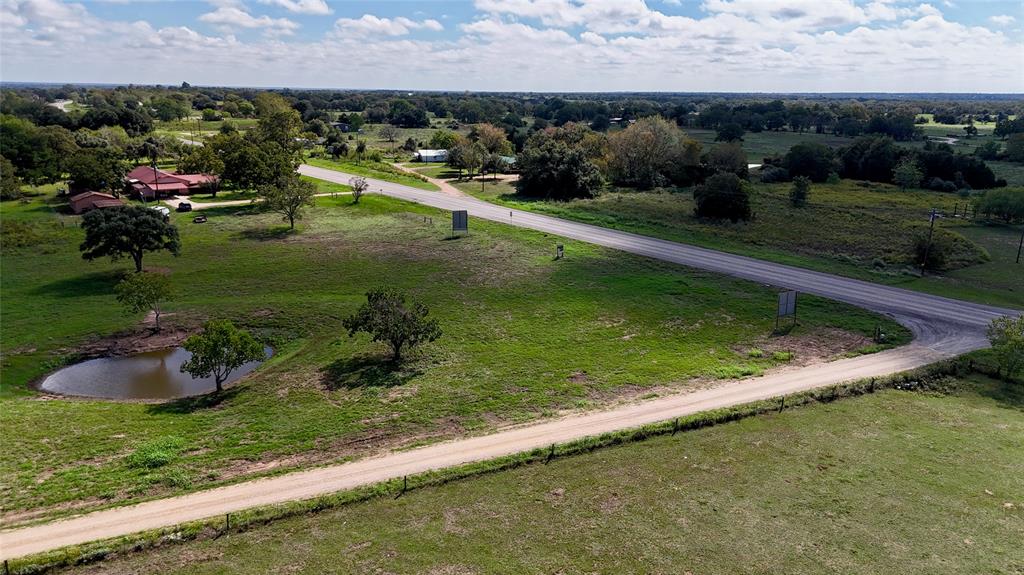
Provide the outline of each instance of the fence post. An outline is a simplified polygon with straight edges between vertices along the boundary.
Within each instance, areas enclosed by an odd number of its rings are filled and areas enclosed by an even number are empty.
[[[553,458],[555,450],[555,443],[551,444],[549,452],[547,457],[545,461],[545,465],[546,464]]]
[[[4,574],[6,575],[10,575],[9,562],[8,560],[4,560]]]
[[[779,413],[781,413],[783,410],[785,406],[785,396],[782,396],[780,399]]]
[[[675,418],[673,421],[673,427],[672,434],[673,436],[678,432],[679,428],[679,418]]]
[[[225,531],[229,531],[230,529],[230,513],[225,514],[225,525],[226,523]]]

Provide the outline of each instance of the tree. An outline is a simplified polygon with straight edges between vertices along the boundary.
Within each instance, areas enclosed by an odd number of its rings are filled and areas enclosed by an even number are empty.
[[[442,334],[438,321],[428,318],[429,309],[421,303],[413,301],[406,305],[406,296],[402,292],[388,288],[377,288],[366,293],[367,302],[360,307],[355,314],[343,320],[342,326],[348,330],[349,338],[360,332],[370,333],[373,342],[385,341],[391,348],[393,361],[397,363],[401,360],[403,349],[414,347],[422,343],[436,341]]]
[[[1018,188],[1007,188],[987,191],[977,202],[976,209],[987,216],[1001,219],[1007,223],[1012,223],[1020,221],[1024,222],[1024,189]]]
[[[378,135],[384,139],[391,143],[395,142],[401,133],[398,127],[388,124],[384,124],[378,130]]]
[[[182,364],[180,368],[181,372],[190,374],[195,378],[215,377],[216,393],[222,392],[224,383],[232,371],[249,362],[263,360],[266,356],[262,345],[247,331],[238,329],[229,320],[211,320],[205,324],[201,333],[190,336],[183,344],[184,349],[192,354],[190,359]]]
[[[603,184],[600,172],[596,166],[588,157],[582,146],[570,144],[545,131],[532,135],[518,158],[517,164],[520,170],[520,177],[516,183],[517,191],[520,195],[558,199],[587,198],[595,196]]]
[[[225,167],[224,163],[217,155],[213,148],[205,145],[201,146],[194,146],[179,159],[177,168],[180,173],[185,173],[214,174],[219,175],[223,174]]]
[[[170,282],[165,275],[153,273],[136,273],[127,276],[114,287],[117,299],[126,309],[127,313],[137,313],[145,311],[153,311],[156,331],[160,331],[161,304],[173,297]]]
[[[700,165],[700,144],[687,138],[686,134],[673,123],[658,117],[643,118],[608,137],[608,173],[614,182],[624,185],[644,189],[671,184],[687,184],[695,177],[694,172]]]
[[[501,155],[511,155],[513,150],[504,130],[490,124],[480,124],[475,127],[477,136],[477,140],[487,153]]]
[[[917,188],[920,184],[924,176],[918,165],[916,158],[911,155],[907,155],[896,165],[893,171],[893,182],[903,190],[910,188]]]
[[[353,203],[358,204],[361,197],[366,191],[368,188],[366,177],[356,176],[349,179],[349,184],[352,189],[353,199]]]
[[[1002,317],[994,319],[987,328],[987,336],[992,346],[992,350],[1001,371],[1009,378],[1014,377],[1024,366],[1024,315],[1016,318]]]
[[[782,166],[788,170],[791,177],[804,176],[817,183],[825,182],[832,170],[833,152],[829,147],[818,143],[804,142],[792,146],[783,159]]]
[[[704,161],[708,169],[713,173],[732,173],[743,179],[747,179],[749,172],[747,155],[738,141],[722,143],[715,146],[705,155]]]
[[[1007,159],[1010,161],[1020,163],[1024,163],[1024,133],[1015,133],[1009,135],[1006,140],[1005,148]]]
[[[442,149],[447,150],[455,146],[458,142],[459,137],[457,133],[449,130],[442,129],[433,133],[429,142],[429,147],[432,149]]]
[[[22,197],[22,181],[18,176],[12,163],[4,157],[0,155],[0,200],[13,200]]]
[[[82,226],[85,231],[85,238],[80,247],[83,259],[90,261],[107,255],[114,261],[126,255],[133,259],[137,272],[142,272],[143,253],[166,250],[177,256],[180,250],[180,242],[177,228],[157,211],[139,206],[130,205],[90,211],[82,218]]]
[[[743,128],[740,124],[734,122],[723,124],[717,131],[715,141],[727,142],[742,141],[745,130]]]
[[[298,174],[292,173],[278,178],[276,182],[260,188],[260,194],[264,199],[267,206],[272,210],[282,214],[284,219],[290,223],[290,229],[294,229],[296,219],[301,219],[303,207],[314,205],[315,197],[317,190],[316,185],[312,182],[301,179]]]
[[[797,176],[793,181],[789,196],[791,205],[798,208],[806,206],[810,190],[811,180],[804,176]]]
[[[694,197],[696,204],[695,212],[698,217],[720,219],[728,219],[734,222],[741,220],[748,220],[751,216],[749,192],[739,177],[732,173],[720,172],[709,177],[704,183],[694,189]]]

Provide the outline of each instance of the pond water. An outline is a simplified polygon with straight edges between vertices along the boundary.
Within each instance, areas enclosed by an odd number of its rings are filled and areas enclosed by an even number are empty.
[[[97,358],[66,367],[46,377],[40,385],[41,390],[54,393],[109,399],[172,399],[204,394],[215,390],[215,378],[194,378],[189,374],[180,372],[180,366],[192,356],[183,347],[174,348],[141,353],[129,356]],[[253,361],[233,370],[224,385],[231,383],[255,369],[263,361]],[[272,355],[271,347],[264,350],[268,358]]]

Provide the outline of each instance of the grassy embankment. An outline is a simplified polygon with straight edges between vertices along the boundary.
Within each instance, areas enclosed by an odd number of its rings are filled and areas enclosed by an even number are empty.
[[[910,262],[911,243],[915,233],[927,226],[929,210],[934,207],[950,215],[955,211],[962,214],[967,201],[956,195],[921,190],[901,192],[893,186],[875,183],[863,188],[852,181],[813,185],[807,207],[795,209],[788,204],[789,184],[753,184],[752,204],[755,220],[738,224],[706,222],[695,218],[692,194],[687,191],[672,193],[612,191],[593,199],[557,202],[522,199],[514,194],[514,186],[505,182],[487,182],[482,192],[479,181],[452,181],[455,185],[470,194],[508,206],[799,266],[951,297],[1024,309],[1024,285],[1020,283],[1021,266],[1014,263],[1021,231],[1020,226],[1006,226],[949,217],[939,220],[939,227],[973,241],[977,248],[961,243],[951,262],[956,269],[920,278]],[[456,175],[431,166],[432,176]]]
[[[469,236],[451,241],[442,212],[373,195],[354,206],[348,197],[320,198],[295,233],[289,233],[278,216],[249,205],[207,210],[208,224],[192,224],[192,214],[171,214],[182,234],[182,256],[147,255],[146,268],[168,273],[178,295],[166,308],[165,330],[185,334],[208,318],[229,318],[275,345],[275,357],[218,400],[203,399],[155,405],[66,399],[41,401],[27,384],[74,358],[100,337],[146,336],[139,317],[122,315],[111,290],[130,263],[84,262],[76,249],[82,238],[78,217],[57,213],[61,202],[49,195],[0,205],[4,245],[0,283],[2,302],[2,430],[6,453],[0,464],[7,522],[176,493],[315,463],[339,461],[387,448],[420,444],[620,400],[696,388],[719,378],[755,374],[787,362],[800,363],[820,354],[841,354],[869,344],[865,337],[880,323],[899,343],[907,334],[883,318],[810,296],[801,305],[801,325],[789,336],[771,337],[776,292],[761,286],[569,241],[566,260],[552,260],[554,239],[541,234],[480,221]],[[385,350],[362,336],[349,340],[339,322],[363,302],[365,290],[382,284],[404,289],[429,305],[445,334],[396,370],[384,362]],[[151,468],[129,466],[128,456],[170,445],[169,463]]]
[[[410,492],[397,499],[379,498],[320,513],[297,516],[237,533],[138,553],[70,572],[181,574],[369,572],[408,573],[839,573],[1015,573],[1024,561],[1020,542],[1024,536],[1024,406],[1024,387],[968,375],[948,394],[891,390],[643,441]]]

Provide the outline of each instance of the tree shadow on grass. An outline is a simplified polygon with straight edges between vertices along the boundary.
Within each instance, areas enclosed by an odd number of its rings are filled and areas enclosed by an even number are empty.
[[[422,370],[395,363],[378,355],[358,355],[353,357],[340,358],[325,368],[322,373],[322,381],[325,387],[330,390],[347,389],[354,389],[366,387],[391,387],[404,385],[414,378],[422,374]]]
[[[192,413],[197,411],[219,407],[223,403],[231,401],[241,392],[239,386],[233,386],[219,393],[211,392],[203,395],[173,400],[148,406],[147,411],[150,415],[173,414],[183,415]]]
[[[245,229],[235,235],[241,239],[260,241],[271,241],[285,238],[295,233],[296,231],[286,226],[277,226],[272,228],[258,227]]]
[[[74,277],[65,278],[38,286],[31,293],[41,295],[69,297],[80,297],[111,294],[115,285],[125,276],[128,270],[118,269],[93,272]]]
[[[978,391],[980,395],[987,397],[996,401],[1003,407],[1024,412],[1024,376],[1019,376],[1013,380],[992,378],[992,384],[980,386]]]

